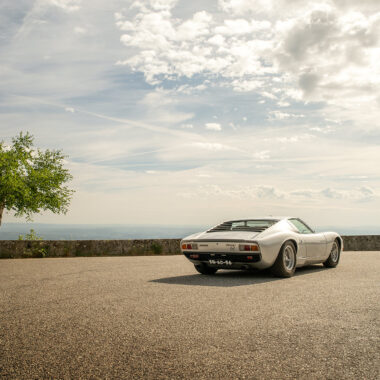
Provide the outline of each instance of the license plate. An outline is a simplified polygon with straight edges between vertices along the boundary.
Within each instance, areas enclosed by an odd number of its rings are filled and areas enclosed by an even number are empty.
[[[216,265],[232,265],[232,262],[229,260],[213,259],[208,260],[209,264]]]

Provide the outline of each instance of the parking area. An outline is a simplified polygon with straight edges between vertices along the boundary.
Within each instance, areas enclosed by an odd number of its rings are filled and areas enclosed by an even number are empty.
[[[0,260],[0,377],[20,379],[52,378],[59,379],[85,378],[160,379],[379,379],[380,252],[344,252],[337,269],[327,269],[319,265],[298,269],[295,276],[289,279],[274,278],[267,272],[220,271],[215,276],[204,276],[197,273],[190,262],[181,256],[143,257],[110,257]]]

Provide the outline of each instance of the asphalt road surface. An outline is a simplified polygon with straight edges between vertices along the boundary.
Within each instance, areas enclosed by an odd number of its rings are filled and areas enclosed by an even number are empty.
[[[344,252],[339,265],[335,270],[317,266],[297,270],[292,279],[276,279],[266,272],[220,271],[214,276],[204,276],[196,273],[191,263],[181,256],[151,257],[75,258],[0,260],[0,377],[15,379],[198,379],[379,379],[380,252]]]

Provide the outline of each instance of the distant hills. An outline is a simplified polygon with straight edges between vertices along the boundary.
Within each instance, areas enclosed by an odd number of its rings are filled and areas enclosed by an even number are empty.
[[[182,238],[193,233],[202,231],[211,226],[192,226],[170,225],[127,225],[73,224],[51,224],[29,223],[4,223],[0,228],[0,240],[17,240],[19,235],[24,235],[32,229],[46,240],[100,240],[123,239],[144,239],[175,238]],[[317,231],[335,231],[343,235],[380,235],[380,227],[373,226],[353,227],[321,226],[323,227],[317,227]]]

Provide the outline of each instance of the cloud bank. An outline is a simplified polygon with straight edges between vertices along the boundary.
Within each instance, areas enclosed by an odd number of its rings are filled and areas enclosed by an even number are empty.
[[[47,214],[35,219],[50,222],[91,222],[99,220],[99,204],[105,205],[101,217],[103,223],[151,223],[216,224],[221,220],[242,215],[285,214],[300,215],[315,224],[378,224],[380,183],[379,163],[380,75],[380,6],[378,1],[317,0],[231,0],[207,1],[143,0],[126,2],[121,0],[63,0],[7,1],[1,7],[0,19],[1,138],[8,142],[19,130],[28,130],[36,136],[36,144],[42,148],[59,148],[69,155],[68,164],[75,177],[73,185],[77,191],[69,214],[64,219]]]

